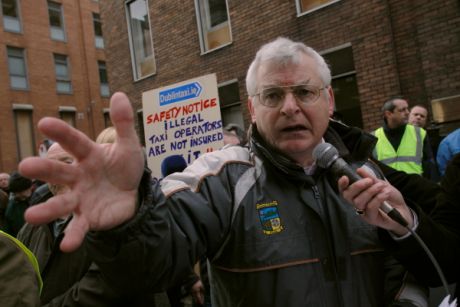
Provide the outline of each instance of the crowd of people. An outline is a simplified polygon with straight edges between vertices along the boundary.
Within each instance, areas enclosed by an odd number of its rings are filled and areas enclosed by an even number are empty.
[[[45,118],[38,123],[38,130],[55,142],[48,150],[46,158],[30,157],[21,162],[16,173],[0,175],[1,194],[0,225],[8,235],[0,231],[0,280],[11,280],[10,287],[0,288],[0,298],[7,297],[8,306],[112,306],[155,306],[155,294],[166,291],[172,306],[180,306],[183,295],[192,295],[197,306],[316,306],[322,307],[428,306],[428,287],[441,286],[443,279],[413,234],[418,234],[430,249],[449,283],[458,283],[460,274],[460,205],[456,195],[460,187],[459,136],[449,136],[440,151],[445,159],[439,173],[425,128],[429,112],[422,106],[414,106],[410,111],[407,99],[395,96],[382,104],[383,126],[370,133],[332,119],[334,112],[334,98],[329,67],[321,55],[303,43],[284,38],[278,38],[261,47],[247,71],[246,84],[251,124],[247,133],[236,124],[227,125],[223,130],[225,146],[220,150],[204,154],[188,166],[182,156],[169,156],[162,165],[163,178],[154,183],[135,130],[132,107],[126,95],[118,92],[111,97],[110,114],[114,127],[104,131],[95,142],[57,118]],[[342,157],[362,178],[355,181],[315,161],[314,149],[323,142],[336,149],[335,158]],[[381,207],[388,206],[399,213],[404,223],[393,220]],[[6,252],[18,254],[16,263],[3,261],[12,257]],[[14,281],[18,274],[28,281]]]

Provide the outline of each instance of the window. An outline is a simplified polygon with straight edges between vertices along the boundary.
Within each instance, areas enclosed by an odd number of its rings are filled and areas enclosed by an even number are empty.
[[[10,79],[10,86],[14,89],[28,89],[28,84],[26,66],[24,53],[24,49],[20,48],[11,47],[7,47],[8,60],[8,64]]]
[[[76,114],[76,109],[75,107],[67,106],[69,107],[64,106],[60,106],[62,107],[59,107],[59,114],[61,119],[73,127],[76,127],[76,118],[75,120]]]
[[[341,0],[296,0],[297,13],[300,15],[317,10],[324,7],[337,2]]]
[[[238,124],[241,128],[245,127],[242,112],[241,101],[239,93],[239,85],[237,80],[232,80],[218,85],[218,89],[219,99],[221,111],[223,126],[225,126],[231,123]]]
[[[23,104],[13,104],[13,108],[16,128],[17,147],[18,155],[18,161],[22,160],[23,158],[35,155],[35,141],[33,131],[32,113],[33,109],[33,105]]]
[[[104,43],[102,31],[102,26],[100,18],[100,15],[96,13],[93,13],[93,23],[95,35],[95,46],[98,48],[104,48]]]
[[[103,97],[109,97],[110,95],[108,80],[107,74],[106,65],[104,61],[98,61],[99,74],[100,82],[100,95]]]
[[[142,146],[145,147],[145,135],[143,114],[143,110],[141,109],[139,110],[137,110],[137,119],[138,129],[137,129],[140,140]]]
[[[200,44],[202,53],[225,46],[231,43],[232,39],[226,0],[195,0],[195,5],[197,13],[197,19],[200,37]]]
[[[1,0],[2,6],[3,20],[3,24],[4,30],[14,32],[21,32],[21,25],[19,12],[19,8],[17,0]]]
[[[113,126],[112,121],[111,123],[110,113],[110,109],[106,108],[103,111],[104,120],[104,124],[105,128],[112,126]]]
[[[56,79],[56,88],[58,93],[71,93],[72,91],[72,85],[70,79],[68,60],[67,56],[65,55],[54,54],[55,69]]]
[[[64,41],[66,40],[63,14],[61,4],[52,2],[48,2],[49,21],[50,23],[51,38],[55,40]]]
[[[130,41],[130,47],[133,69],[134,79],[137,80],[148,76],[154,74],[156,70],[156,66],[153,51],[153,44],[151,36],[150,26],[147,1],[145,0],[134,0],[126,3],[127,9],[127,14],[128,26]]]
[[[332,81],[332,86],[334,91],[335,101],[335,115],[336,119],[343,121],[345,124],[363,128],[363,123],[360,103],[354,63],[352,47],[348,44],[347,44],[326,52],[323,56],[331,67]]]

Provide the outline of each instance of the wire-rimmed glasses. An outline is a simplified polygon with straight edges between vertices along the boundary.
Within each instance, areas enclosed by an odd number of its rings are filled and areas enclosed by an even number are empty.
[[[297,103],[305,105],[311,104],[317,101],[320,96],[322,90],[327,87],[319,87],[309,84],[298,84],[300,85],[281,86],[266,88],[255,94],[254,96],[259,96],[261,104],[268,107],[278,107],[283,103],[286,96],[288,92],[292,93],[296,99]]]

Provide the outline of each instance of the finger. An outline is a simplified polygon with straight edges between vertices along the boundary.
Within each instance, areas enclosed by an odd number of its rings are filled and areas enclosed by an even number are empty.
[[[364,178],[375,178],[375,176],[368,171],[365,167],[361,167],[356,170],[359,175]]]
[[[64,237],[60,245],[61,250],[64,252],[71,252],[77,249],[82,243],[89,229],[89,225],[86,219],[82,216],[74,216],[66,228]]]
[[[342,194],[345,189],[349,186],[349,180],[347,176],[343,176],[339,178],[338,183],[339,192]]]
[[[71,185],[74,183],[80,172],[76,166],[54,160],[35,157],[30,157],[25,159],[20,163],[18,168],[20,173],[25,176],[29,178],[39,179],[43,181],[55,184],[58,183],[60,184]]]
[[[38,124],[38,128],[41,132],[54,141],[58,142],[62,147],[66,151],[73,155],[76,159],[81,160],[88,156],[89,156],[95,145],[85,134],[78,130],[72,127],[65,122],[59,119],[47,117],[40,120]]]
[[[362,210],[367,210],[367,206],[369,206],[369,203],[373,201],[376,196],[380,193],[381,193],[384,188],[384,183],[380,182],[377,182],[362,191],[361,193],[357,194],[353,200],[354,203],[356,208]]]
[[[35,224],[41,224],[48,223],[62,217],[68,216],[72,212],[75,207],[77,203],[77,197],[74,196],[72,192],[59,195],[55,196],[49,199],[45,202],[41,204],[30,207],[26,210],[25,214],[25,218],[28,223]]]
[[[134,120],[132,108],[128,98],[124,93],[118,92],[113,95],[111,99],[110,112],[110,116],[115,127],[118,141],[123,145],[130,146],[139,146],[139,141],[134,126]]]

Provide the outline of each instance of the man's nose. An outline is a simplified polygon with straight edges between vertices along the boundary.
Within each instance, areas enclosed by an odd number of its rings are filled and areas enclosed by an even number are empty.
[[[296,98],[292,92],[287,92],[285,95],[281,110],[282,113],[289,116],[294,114],[300,110]]]

